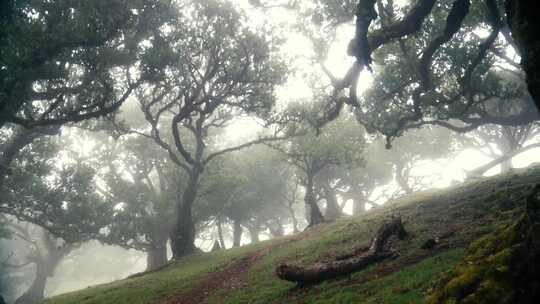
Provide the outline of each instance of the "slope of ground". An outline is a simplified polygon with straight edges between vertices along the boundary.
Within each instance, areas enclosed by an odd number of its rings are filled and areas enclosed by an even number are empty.
[[[394,201],[389,202],[383,207],[360,216],[343,218],[333,223],[320,225],[300,234],[220,252],[193,255],[183,259],[158,272],[94,287],[48,299],[44,303],[208,303],[423,303],[426,292],[443,271],[448,270],[459,261],[471,241],[492,230],[499,225],[512,222],[523,212],[525,198],[534,184],[540,182],[540,166],[527,169],[514,171],[504,175],[488,178],[438,191],[423,192]],[[394,240],[391,245],[397,256],[350,275],[324,282],[320,284],[301,288],[292,283],[278,279],[274,273],[276,266],[283,262],[304,265],[352,252],[369,244],[370,239],[384,220],[397,215],[401,216],[410,235],[405,241]],[[433,249],[421,249],[428,239],[440,239]]]

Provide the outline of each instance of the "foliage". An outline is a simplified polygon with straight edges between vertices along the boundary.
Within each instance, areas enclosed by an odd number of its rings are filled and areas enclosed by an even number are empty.
[[[95,191],[95,170],[91,164],[83,162],[59,163],[56,155],[63,142],[55,138],[42,137],[23,149],[17,157],[10,176],[1,187],[3,195],[0,199],[0,212],[14,216],[21,221],[26,221],[40,226],[69,243],[95,238],[102,234],[100,230],[110,223],[110,218],[112,207],[110,203],[102,199]]]
[[[9,122],[31,127],[41,125],[75,122],[106,115],[116,111],[141,81],[134,81],[127,86],[120,84],[127,79],[122,69],[138,61],[142,47],[139,43],[146,38],[151,31],[167,22],[173,13],[169,1],[151,0],[123,1],[110,1],[94,0],[81,2],[63,1],[10,1],[2,2],[2,11],[0,18],[0,128]]]
[[[313,17],[312,26],[303,26],[311,39],[316,61],[327,76],[327,82],[333,89],[325,94],[326,104],[337,111],[347,104],[352,105],[359,120],[371,132],[379,132],[385,135],[389,142],[406,131],[424,125],[440,125],[459,132],[466,132],[485,124],[514,125],[526,124],[538,119],[538,112],[531,97],[527,93],[523,75],[518,63],[509,58],[507,49],[516,47],[501,15],[501,1],[492,0],[483,2],[461,1],[439,3],[435,1],[410,1],[402,2],[374,1],[313,1],[297,14]],[[339,30],[352,26],[356,29],[348,47],[348,55],[355,60],[343,77],[336,76],[325,65],[329,49]],[[372,71],[374,78],[373,85],[360,96],[358,90],[360,73],[365,69]],[[502,99],[507,106],[503,113],[496,111],[496,104]],[[325,119],[334,119],[331,114]]]

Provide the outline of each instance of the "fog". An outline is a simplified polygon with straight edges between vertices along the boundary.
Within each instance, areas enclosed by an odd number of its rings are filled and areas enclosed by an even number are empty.
[[[153,5],[112,1],[109,7],[90,0],[89,7],[67,4],[15,4],[12,9],[27,39],[19,41],[18,31],[0,33],[0,41],[16,41],[0,49],[0,224],[0,292],[7,303],[30,304],[49,297],[123,279],[145,271],[154,271],[192,254],[229,249],[298,233],[315,225],[342,217],[363,216],[388,202],[423,191],[433,191],[524,168],[540,162],[538,112],[527,86],[518,51],[509,33],[502,30],[492,39],[488,20],[475,25],[471,19],[430,52],[429,48],[445,19],[427,18],[426,28],[413,35],[402,34],[362,52],[355,10],[356,1],[259,1],[178,1]],[[393,22],[402,20],[415,1],[376,1],[379,20],[367,24],[373,42]],[[449,3],[439,6],[437,13],[449,11]],[[486,44],[487,51],[472,51]],[[485,16],[471,9],[477,19]]]

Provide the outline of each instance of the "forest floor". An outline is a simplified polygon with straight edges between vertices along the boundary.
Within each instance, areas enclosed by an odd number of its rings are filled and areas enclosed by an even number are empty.
[[[455,186],[446,189],[421,192],[392,201],[387,202],[384,206],[355,217],[345,217],[331,223],[319,225],[294,236],[288,236],[228,250],[189,256],[157,272],[93,287],[47,299],[44,303],[130,303],[180,303],[184,304],[203,303],[412,303],[423,303],[426,292],[440,275],[460,261],[470,242],[502,225],[511,223],[523,212],[527,195],[533,184],[540,183],[540,168],[538,166]],[[275,268],[281,263],[308,265],[316,262],[333,260],[338,256],[356,251],[366,246],[381,224],[393,216],[401,216],[409,236],[406,240],[392,240],[390,246],[396,256],[346,276],[304,287],[298,287],[293,283],[281,280],[275,274]],[[422,245],[428,240],[436,238],[440,240],[434,248],[424,250]]]

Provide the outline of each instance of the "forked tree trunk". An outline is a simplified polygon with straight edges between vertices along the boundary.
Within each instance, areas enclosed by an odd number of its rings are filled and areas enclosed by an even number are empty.
[[[358,271],[372,264],[380,261],[393,255],[393,253],[385,250],[385,245],[391,236],[395,235],[400,239],[406,238],[407,234],[403,226],[400,218],[394,218],[389,222],[382,225],[372,240],[369,249],[358,254],[352,254],[327,263],[317,263],[308,267],[303,267],[285,264],[279,265],[276,269],[277,276],[281,279],[299,283],[300,284],[310,284],[319,282],[339,276]]]

